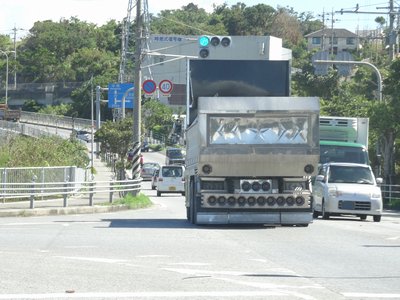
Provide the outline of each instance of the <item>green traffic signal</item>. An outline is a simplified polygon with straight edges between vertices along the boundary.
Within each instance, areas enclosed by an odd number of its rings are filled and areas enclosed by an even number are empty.
[[[210,41],[208,36],[201,36],[199,39],[199,44],[201,47],[205,47],[209,46]]]

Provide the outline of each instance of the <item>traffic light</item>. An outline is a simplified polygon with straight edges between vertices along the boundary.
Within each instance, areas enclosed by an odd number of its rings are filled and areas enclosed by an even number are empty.
[[[214,47],[218,47],[220,46],[225,47],[229,47],[231,44],[231,38],[227,36],[222,37],[218,36],[201,36],[198,41],[200,49],[199,53],[199,57],[203,58],[207,58],[210,54],[210,46]]]

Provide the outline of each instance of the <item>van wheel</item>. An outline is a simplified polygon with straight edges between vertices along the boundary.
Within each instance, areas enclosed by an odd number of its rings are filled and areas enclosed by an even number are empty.
[[[313,213],[313,218],[316,219],[317,219],[320,214],[321,213],[317,212],[314,208]]]
[[[322,205],[322,210],[321,214],[323,219],[328,220],[330,216],[329,213],[327,213],[325,209],[325,204],[323,200]]]
[[[365,219],[366,221],[367,215],[362,215],[358,217],[360,217],[360,220],[364,221]]]
[[[161,192],[157,191],[157,196],[160,197],[161,196]]]
[[[380,222],[381,220],[381,215],[374,215],[373,217],[373,221],[376,222]]]

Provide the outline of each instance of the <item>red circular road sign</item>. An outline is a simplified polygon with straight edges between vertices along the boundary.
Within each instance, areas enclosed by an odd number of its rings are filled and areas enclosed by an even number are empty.
[[[154,93],[157,87],[157,86],[154,80],[148,79],[150,80],[145,80],[142,85],[143,90],[146,94],[150,94]]]
[[[162,80],[159,84],[159,88],[162,93],[165,94],[170,94],[173,88],[173,83],[169,80]]]

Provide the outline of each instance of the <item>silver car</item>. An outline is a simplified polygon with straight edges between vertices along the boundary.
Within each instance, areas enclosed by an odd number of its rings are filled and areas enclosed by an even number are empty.
[[[155,171],[160,169],[160,165],[158,163],[152,162],[147,162],[143,164],[141,168],[141,178],[144,180],[151,180]]]
[[[315,180],[313,191],[314,200],[313,215],[315,219],[320,215],[325,219],[329,219],[330,216],[347,215],[354,215],[358,217],[362,220],[366,219],[368,215],[372,216],[375,222],[380,222],[381,218],[383,204],[381,190],[377,183],[383,183],[381,178],[375,179],[374,175],[370,166],[368,165],[349,163],[332,163],[323,164]]]

